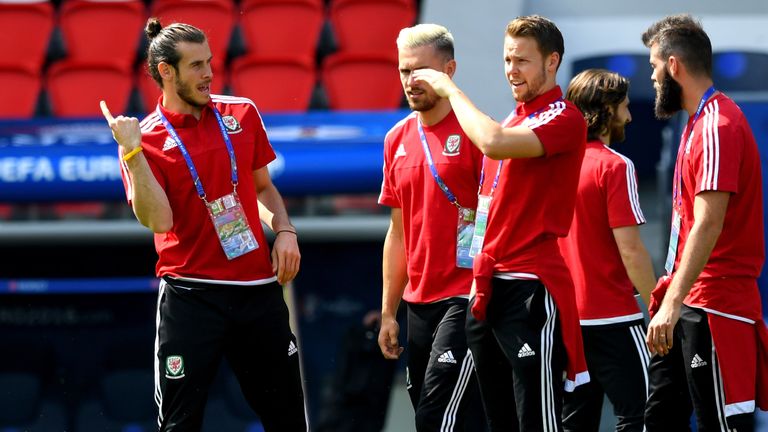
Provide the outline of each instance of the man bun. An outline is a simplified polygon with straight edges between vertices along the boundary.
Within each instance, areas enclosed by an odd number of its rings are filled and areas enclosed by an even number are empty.
[[[158,18],[153,17],[148,19],[145,29],[145,33],[147,37],[150,41],[156,37],[160,33],[163,28]]]

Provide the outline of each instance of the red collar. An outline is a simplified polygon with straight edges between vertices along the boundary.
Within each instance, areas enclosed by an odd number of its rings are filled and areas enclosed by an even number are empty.
[[[213,103],[212,99],[202,110],[200,120],[199,120],[190,114],[183,114],[168,110],[162,105],[163,95],[161,94],[158,99],[157,105],[163,114],[174,128],[183,128],[196,127],[200,121],[212,113]]]
[[[527,116],[539,111],[548,105],[562,98],[563,95],[560,87],[556,85],[555,87],[527,102],[519,103],[515,109],[516,116]]]

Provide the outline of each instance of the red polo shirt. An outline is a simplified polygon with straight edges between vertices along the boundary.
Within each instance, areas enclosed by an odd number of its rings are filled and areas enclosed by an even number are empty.
[[[229,155],[212,107],[219,109],[234,149],[239,179],[237,191],[249,224],[259,245],[258,249],[231,260],[226,258],[205,205],[198,195],[188,168],[181,152],[154,111],[141,122],[143,153],[156,179],[167,195],[173,214],[173,227],[168,233],[154,234],[155,246],[159,257],[156,268],[157,275],[217,281],[258,282],[273,279],[269,248],[264,236],[259,216],[256,191],[252,172],[265,166],[276,157],[266,135],[261,118],[253,102],[246,98],[212,95],[212,101],[203,109],[199,120],[191,115],[179,114],[164,109],[159,99],[158,105],[179,136],[190,155],[209,201],[216,199],[233,192]],[[126,164],[122,163],[121,172],[129,203],[132,195],[130,177]]]

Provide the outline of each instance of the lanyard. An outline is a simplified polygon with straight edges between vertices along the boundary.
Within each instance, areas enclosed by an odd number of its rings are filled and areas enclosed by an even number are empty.
[[[686,128],[687,136],[685,139],[681,138],[675,165],[673,188],[673,205],[677,204],[678,210],[682,205],[682,162],[684,155],[690,144],[693,134],[694,127],[708,99],[714,94],[716,90],[714,86],[711,86],[703,95],[700,101],[692,121],[690,128]],[[685,132],[682,136],[686,136]]]
[[[417,118],[417,126],[423,150],[433,177],[440,188],[451,203],[457,207],[460,207],[457,199],[453,193],[452,193],[439,175],[435,166],[432,156],[420,119]]]
[[[178,134],[162,112],[158,105],[156,111],[169,134],[176,143],[180,150],[185,160],[198,194],[201,199],[207,203],[206,196],[199,176],[189,153]],[[234,189],[238,183],[238,178],[235,155],[231,141],[227,132],[220,114],[215,105],[212,109],[216,118],[223,138],[229,154],[231,169],[231,178]]]
[[[503,162],[503,160],[499,160],[499,162],[493,183],[490,191],[488,196],[492,197],[494,192],[497,187]],[[485,174],[485,168],[486,156],[483,156],[479,183],[478,196],[481,194],[482,188],[484,182]],[[545,110],[548,109],[555,103],[563,100],[560,98],[552,103],[527,116],[528,121],[541,113]]]

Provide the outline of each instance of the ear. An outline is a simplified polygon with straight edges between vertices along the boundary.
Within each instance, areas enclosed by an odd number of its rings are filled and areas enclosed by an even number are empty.
[[[559,53],[555,52],[553,52],[548,56],[546,65],[548,70],[553,73],[555,73],[556,72],[560,62],[560,57]]]
[[[667,60],[666,65],[667,63],[667,68],[672,78],[678,79],[681,72],[682,64],[676,56],[672,55]]]
[[[165,62],[160,62],[158,65],[158,71],[160,75],[163,80],[168,80],[172,79],[175,71],[173,67],[167,63]]]
[[[456,71],[457,65],[455,59],[450,59],[445,65],[443,69],[443,72],[447,74],[448,76],[452,78]]]

